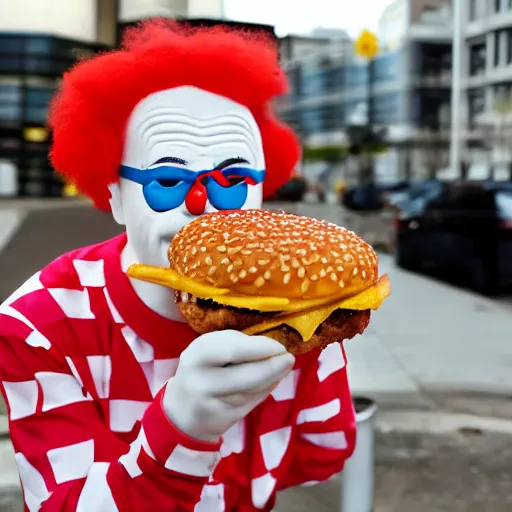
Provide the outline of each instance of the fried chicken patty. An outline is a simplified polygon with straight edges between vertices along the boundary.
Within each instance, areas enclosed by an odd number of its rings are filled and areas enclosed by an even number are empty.
[[[319,325],[311,339],[305,342],[296,330],[286,325],[282,325],[261,334],[274,339],[284,345],[289,352],[296,355],[302,354],[318,347],[322,348],[335,341],[342,341],[363,333],[370,321],[370,310],[360,311],[338,309],[331,314],[329,318]],[[192,329],[201,334],[228,329],[241,331],[256,324],[278,318],[281,313],[277,312],[260,312],[247,309],[238,309],[217,304],[210,300],[199,300],[195,303],[181,301],[177,294],[177,301],[181,312]]]

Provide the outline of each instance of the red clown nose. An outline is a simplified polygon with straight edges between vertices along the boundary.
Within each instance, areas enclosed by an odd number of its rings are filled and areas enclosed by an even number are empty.
[[[207,199],[207,192],[205,186],[198,179],[193,185],[189,191],[187,195],[185,200],[185,204],[189,212],[193,215],[200,215],[204,213],[206,207]]]

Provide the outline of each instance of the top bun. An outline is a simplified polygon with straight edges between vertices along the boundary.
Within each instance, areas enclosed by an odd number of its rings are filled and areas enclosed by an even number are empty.
[[[375,284],[378,277],[378,258],[372,247],[351,231],[327,222],[284,212],[260,210],[238,210],[225,212],[218,212],[199,217],[184,227],[174,238],[168,252],[171,268],[182,275],[203,283],[242,294],[291,298],[321,298],[333,295],[344,297],[353,295]]]

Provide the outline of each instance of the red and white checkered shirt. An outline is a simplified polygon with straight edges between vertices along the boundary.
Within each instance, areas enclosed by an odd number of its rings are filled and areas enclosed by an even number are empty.
[[[125,234],[106,242],[63,255],[31,278],[0,307],[0,388],[7,402],[11,434],[28,511],[112,512],[117,511],[187,511],[204,512],[272,510],[277,490],[291,486],[324,481],[342,469],[344,461],[352,452],[355,441],[355,417],[347,383],[344,353],[340,344],[332,344],[325,350],[298,357],[295,369],[262,404],[227,432],[219,446],[192,440],[173,427],[162,410],[161,399],[166,382],[175,374],[181,351],[197,336],[187,325],[162,318],[144,305],[136,295],[120,266],[120,254],[126,242]]]

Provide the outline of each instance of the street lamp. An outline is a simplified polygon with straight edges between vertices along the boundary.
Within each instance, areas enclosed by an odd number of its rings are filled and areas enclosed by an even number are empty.
[[[350,141],[350,154],[357,155],[363,153],[363,172],[362,181],[367,182],[373,182],[373,160],[370,154],[364,159],[365,143],[370,144],[377,141],[378,135],[374,133],[374,96],[373,91],[375,72],[375,58],[379,52],[379,45],[377,36],[368,30],[364,30],[356,40],[354,46],[354,53],[366,60],[368,64],[367,85],[367,106],[365,110],[365,118],[364,123],[359,122],[355,123],[351,122],[348,127],[348,137]],[[365,149],[371,151],[370,146]]]

